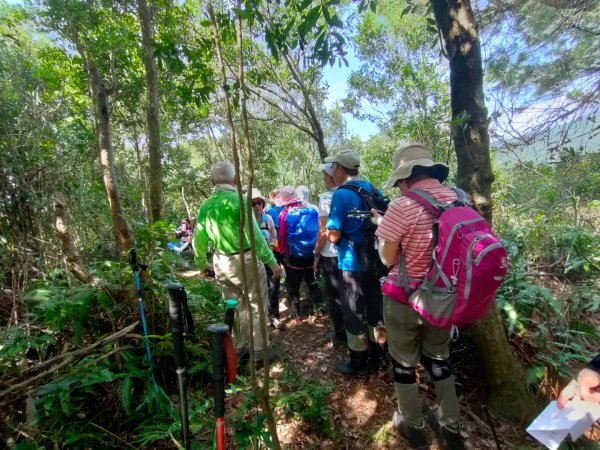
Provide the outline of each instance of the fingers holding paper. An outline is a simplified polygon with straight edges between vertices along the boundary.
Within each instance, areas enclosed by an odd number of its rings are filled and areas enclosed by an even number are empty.
[[[573,399],[595,402],[600,404],[600,392],[597,391],[600,386],[600,375],[594,371],[586,368],[580,371],[577,380],[572,380],[561,392],[557,400],[557,405],[561,410],[566,406],[567,402]]]

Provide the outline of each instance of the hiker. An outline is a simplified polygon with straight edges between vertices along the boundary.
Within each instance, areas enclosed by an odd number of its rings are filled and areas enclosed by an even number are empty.
[[[252,206],[255,217],[261,231],[262,236],[266,241],[270,249],[273,251],[277,240],[277,233],[274,222],[272,217],[264,212],[266,201],[258,189],[252,188]],[[269,289],[269,303],[268,307],[269,313],[269,321],[276,329],[282,329],[286,326],[280,321],[279,314],[279,300],[278,296],[280,283],[280,277],[274,278],[270,267],[265,266],[267,277],[267,281]]]
[[[558,408],[563,409],[570,400],[580,400],[589,401],[600,404],[600,352],[578,373],[577,380],[573,380],[561,391],[557,401]]]
[[[312,208],[318,211],[318,207],[310,202],[310,191],[308,187],[304,185],[300,185],[296,187],[296,192],[299,200],[299,204],[303,207],[307,207]]]
[[[340,273],[338,267],[338,254],[335,244],[327,240],[327,232],[326,223],[330,210],[333,194],[336,188],[335,180],[332,175],[333,170],[332,163],[326,163],[321,166],[324,185],[328,190],[320,195],[318,203],[319,231],[314,251],[314,262],[313,269],[315,272],[320,265],[322,271],[325,284],[325,291],[327,296],[330,319],[332,324],[332,329],[327,336],[330,341],[346,346],[347,342],[343,319],[340,295]]]
[[[355,151],[347,150],[325,159],[325,163],[332,163],[332,176],[338,186],[332,196],[330,211],[326,224],[328,241],[336,244],[338,255],[338,267],[340,271],[340,293],[343,318],[349,352],[349,360],[337,362],[336,368],[342,373],[349,376],[363,376],[367,374],[370,366],[377,368],[385,364],[384,350],[379,347],[377,336],[378,326],[382,320],[380,284],[376,272],[363,272],[365,264],[361,259],[360,248],[364,238],[365,222],[362,218],[348,217],[352,210],[365,210],[367,206],[358,190],[363,190],[365,194],[384,198],[379,191],[367,181],[359,178],[360,157]]]
[[[244,262],[241,258],[238,234],[238,225],[240,221],[240,205],[237,191],[234,187],[236,176],[234,166],[228,162],[217,162],[210,169],[211,180],[214,186],[212,194],[200,207],[196,224],[193,243],[196,265],[202,270],[206,270],[208,266],[206,255],[209,239],[214,247],[213,263],[215,275],[224,299],[238,299],[239,334],[235,336],[236,351],[241,358],[248,355],[248,338],[249,320],[253,320],[253,331],[255,358],[258,361],[262,360],[262,350],[268,348],[269,342],[263,342],[260,330],[259,299],[262,298],[265,308],[268,300],[268,292],[266,272],[263,266],[269,266],[275,279],[281,275],[281,269],[268,245],[266,240],[259,238],[255,240],[258,269],[258,282],[249,279],[248,297],[251,305],[251,311],[247,310],[242,299],[242,283],[241,272],[243,263],[249,269],[252,259],[249,236],[249,226],[254,226],[254,236],[258,237],[262,234],[255,219],[251,224],[244,222]],[[246,198],[243,197],[244,207],[247,212]],[[263,317],[267,317],[266,310]]]
[[[183,218],[180,225],[176,230],[175,233],[176,238],[180,239],[179,245],[173,242],[169,242],[167,245],[169,249],[175,252],[176,254],[181,255],[184,251],[188,249],[192,242],[192,228],[189,219]]]
[[[299,200],[296,191],[292,186],[281,188],[278,198],[285,208],[280,215],[279,236],[279,249],[284,258],[289,300],[291,310],[292,324],[298,324],[302,319],[300,308],[300,286],[303,280],[309,288],[311,296],[312,308],[320,302],[320,290],[317,284],[313,268],[314,258],[314,251],[318,230],[318,214],[315,209],[303,207],[299,204]]]
[[[460,432],[460,411],[451,367],[448,361],[451,330],[437,327],[430,324],[408,305],[385,295],[383,301],[383,313],[386,326],[386,336],[393,362],[394,384],[399,406],[393,416],[393,422],[399,433],[415,448],[428,448],[427,435],[416,376],[416,366],[420,362],[429,373],[434,384],[439,406],[429,411],[426,418],[432,429],[438,433],[448,449],[465,449]],[[401,249],[409,279],[423,279],[431,264],[433,248],[432,227],[435,220],[434,215],[416,200],[405,195],[410,189],[421,189],[443,205],[458,199],[455,191],[441,184],[448,177],[449,169],[444,163],[434,163],[424,144],[412,143],[400,147],[393,156],[393,170],[383,189],[399,188],[401,196],[392,201],[380,222],[376,234],[380,240],[379,253],[385,265],[392,266],[389,277],[398,276]]]
[[[273,251],[275,257],[278,263],[282,268],[282,275],[279,280],[279,286],[285,282],[284,276],[285,274],[283,267],[284,267],[283,255],[280,253],[278,240],[279,234],[279,215],[284,208],[275,201],[279,193],[279,189],[273,189],[269,195],[269,204],[266,213],[271,216],[274,222],[277,233],[277,237]],[[272,297],[271,301],[275,303],[279,304],[279,287],[271,292]]]

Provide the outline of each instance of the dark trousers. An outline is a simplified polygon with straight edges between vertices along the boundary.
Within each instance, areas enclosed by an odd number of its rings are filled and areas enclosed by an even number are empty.
[[[320,290],[316,281],[315,274],[313,268],[313,257],[304,259],[289,256],[286,267],[286,278],[291,310],[291,315],[294,320],[300,318],[300,286],[303,280],[307,285],[310,291],[312,304],[310,309],[313,309],[316,304],[320,303],[321,295]]]
[[[383,322],[383,297],[381,289],[381,285],[378,274],[373,273],[363,273],[363,294],[365,298],[367,321],[368,326],[375,328],[379,322]]]
[[[340,295],[340,281],[341,275],[338,266],[338,256],[330,257],[321,256],[320,263],[323,276],[325,283],[325,289],[328,301],[329,314],[332,322],[333,330],[337,336],[343,333],[345,338],[343,314],[342,313],[342,305]]]
[[[354,335],[360,335],[365,334],[367,330],[366,325],[372,327],[376,327],[378,322],[382,320],[382,296],[379,281],[376,276],[360,271],[340,271],[341,275],[341,290],[340,288],[342,310],[345,328],[350,333]]]
[[[273,273],[270,267],[266,266],[265,267],[267,275],[268,290],[269,296],[268,312],[270,318],[275,318],[279,319],[279,298],[280,278],[274,279],[273,277]]]

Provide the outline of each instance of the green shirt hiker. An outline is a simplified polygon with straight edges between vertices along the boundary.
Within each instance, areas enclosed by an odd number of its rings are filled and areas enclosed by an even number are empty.
[[[201,205],[198,215],[194,235],[193,246],[196,266],[203,271],[208,265],[206,254],[209,240],[212,242],[215,252],[223,254],[236,254],[240,252],[238,232],[238,226],[240,219],[240,209],[237,191],[232,186],[225,184],[217,184],[214,188],[214,193]],[[253,213],[252,222],[254,229],[256,252],[259,260],[268,267],[276,266],[276,260],[265,239],[261,239],[261,233]],[[244,248],[249,251],[250,246],[248,220],[244,226]],[[246,212],[248,210],[247,200],[244,196],[243,200]]]

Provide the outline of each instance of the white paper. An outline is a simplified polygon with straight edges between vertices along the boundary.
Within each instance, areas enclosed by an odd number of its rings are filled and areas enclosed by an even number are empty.
[[[596,403],[573,400],[568,402],[566,407],[560,411],[556,405],[556,401],[552,401],[532,423],[527,427],[527,432],[550,450],[556,450],[564,439],[570,434],[573,441],[577,439],[600,418],[600,406]]]

